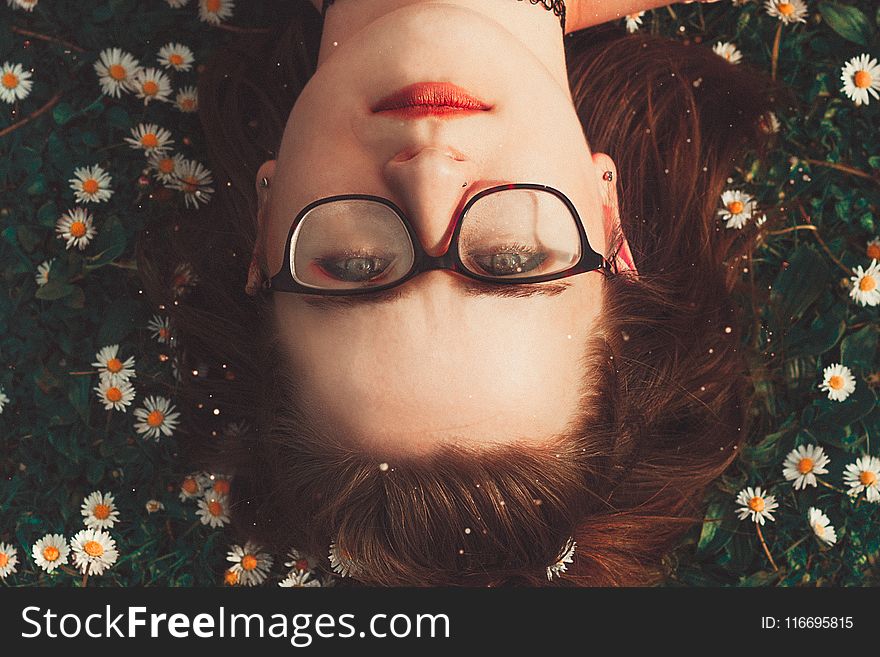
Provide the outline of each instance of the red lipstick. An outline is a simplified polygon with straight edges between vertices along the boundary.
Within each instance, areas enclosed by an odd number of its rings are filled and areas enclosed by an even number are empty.
[[[420,82],[405,87],[378,101],[371,109],[374,113],[383,112],[391,112],[398,116],[414,118],[421,116],[452,116],[490,110],[492,106],[475,97],[456,85],[446,82]]]

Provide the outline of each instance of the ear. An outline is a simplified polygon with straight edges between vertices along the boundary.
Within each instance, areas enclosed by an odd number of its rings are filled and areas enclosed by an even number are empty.
[[[265,250],[265,232],[267,228],[267,222],[269,191],[270,187],[265,187],[260,184],[264,177],[271,183],[274,175],[276,160],[268,160],[261,165],[257,173],[255,184],[258,209],[256,217],[257,225],[257,235],[249,269],[245,290],[248,295],[255,296],[261,288],[266,277]]]
[[[615,227],[620,227],[620,221],[617,188],[619,181],[616,166],[611,157],[604,153],[593,153],[593,159],[594,169],[600,193],[600,197],[602,202],[606,236],[610,236]],[[622,245],[617,256],[617,266],[620,271],[631,270],[636,274],[638,274],[628,242],[624,234]],[[606,172],[611,172],[611,181],[604,178]]]

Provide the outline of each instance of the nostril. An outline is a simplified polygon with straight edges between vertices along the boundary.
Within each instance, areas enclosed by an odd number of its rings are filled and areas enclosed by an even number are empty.
[[[405,162],[411,160],[424,153],[436,152],[453,160],[462,162],[468,159],[463,153],[451,147],[442,147],[428,146],[426,147],[416,147],[405,149],[392,158],[391,162]]]

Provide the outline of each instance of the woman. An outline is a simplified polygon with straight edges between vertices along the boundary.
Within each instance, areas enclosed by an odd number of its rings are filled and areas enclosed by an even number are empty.
[[[700,515],[700,493],[729,464],[746,432],[747,390],[726,266],[733,240],[715,224],[715,208],[727,175],[745,149],[761,145],[760,119],[769,109],[766,84],[708,51],[648,37],[589,32],[564,40],[562,34],[643,8],[645,3],[621,2],[535,3],[512,0],[340,0],[322,7],[298,6],[264,40],[221,53],[199,81],[200,110],[213,170],[231,181],[198,216],[145,234],[140,263],[152,299],[170,307],[188,376],[179,394],[188,398],[191,442],[213,468],[234,473],[233,514],[240,531],[280,552],[292,546],[329,560],[335,571],[361,583],[383,585],[642,584],[657,580],[660,558]],[[171,305],[169,295],[189,288],[167,283],[180,262],[189,263],[200,282]],[[249,428],[210,440],[214,406]]]

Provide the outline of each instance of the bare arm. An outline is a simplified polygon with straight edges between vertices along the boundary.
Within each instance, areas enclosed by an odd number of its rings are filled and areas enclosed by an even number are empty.
[[[572,32],[610,21],[620,19],[626,15],[674,4],[669,0],[569,0],[566,4],[566,33]],[[718,0],[697,0],[701,2],[714,2]]]

